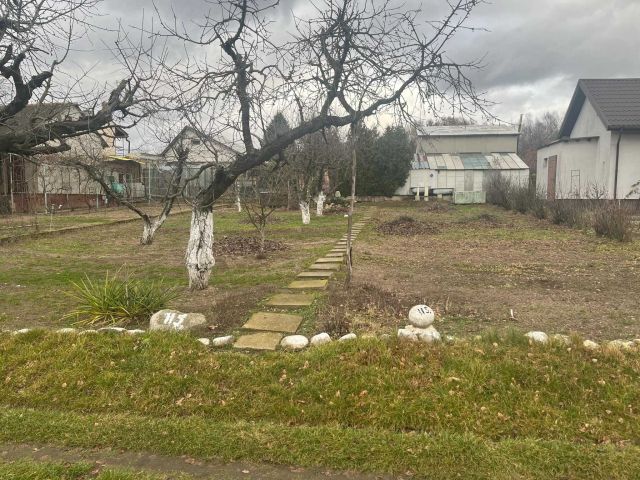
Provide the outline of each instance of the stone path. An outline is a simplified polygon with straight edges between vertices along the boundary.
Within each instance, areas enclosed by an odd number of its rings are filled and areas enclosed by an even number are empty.
[[[285,335],[291,335],[297,332],[303,320],[302,316],[284,312],[312,305],[317,293],[326,289],[329,281],[334,275],[345,264],[348,234],[345,234],[325,257],[320,258],[306,271],[299,273],[296,278],[282,291],[270,297],[264,304],[276,311],[261,311],[253,314],[249,320],[242,326],[243,333],[234,344],[234,348],[249,350],[275,350]],[[352,243],[354,242],[369,216],[361,221],[354,223],[352,230]]]

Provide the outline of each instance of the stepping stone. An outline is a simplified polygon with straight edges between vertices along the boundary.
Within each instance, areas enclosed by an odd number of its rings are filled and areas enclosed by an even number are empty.
[[[329,271],[307,271],[301,273],[297,275],[297,278],[303,278],[301,279],[312,278],[327,279],[332,277],[333,276],[333,272]]]
[[[308,294],[288,293],[281,293],[273,296],[266,304],[270,306],[281,307],[299,307],[308,306],[312,304],[314,299],[313,295]]]
[[[330,252],[324,257],[329,258],[342,258],[345,256],[346,252]]]
[[[253,314],[249,320],[241,328],[253,330],[262,330],[276,332],[295,333],[302,321],[302,317],[298,315],[294,315],[281,313],[263,312],[258,312]]]
[[[263,350],[275,350],[284,335],[280,333],[268,332],[261,332],[259,333],[248,334],[240,337],[238,339],[234,345],[234,348],[240,349]]]
[[[334,257],[333,258],[329,257],[331,258],[321,258],[317,259],[315,263],[318,264],[323,264],[338,263],[338,264],[342,263],[342,257],[338,258]]]
[[[345,253],[347,252],[347,248],[345,247],[336,247],[332,249],[331,248],[330,253]]]
[[[323,264],[319,263],[315,263],[308,268],[311,270],[332,271],[336,271],[340,269],[341,265],[342,264],[334,263],[327,263]]]
[[[287,288],[304,290],[309,289],[322,289],[326,288],[328,284],[328,280],[324,279],[319,279],[315,280],[311,279],[312,280],[296,280],[290,283]]]

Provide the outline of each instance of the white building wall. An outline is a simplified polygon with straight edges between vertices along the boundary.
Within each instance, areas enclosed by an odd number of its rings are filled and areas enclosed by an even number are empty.
[[[429,154],[438,154],[447,153],[451,154],[466,153],[478,153],[495,152],[500,153],[513,152],[517,152],[517,136],[501,135],[470,135],[466,136],[434,136],[426,137],[421,135],[418,139],[418,152]]]
[[[636,194],[629,196],[633,184],[640,182],[640,133],[623,133],[620,145],[619,167],[618,176],[618,198],[632,198],[639,199],[640,195]],[[618,134],[614,134],[613,138],[614,158],[615,163],[615,145],[617,141]]]
[[[569,142],[561,142],[539,149],[537,156],[537,188],[545,193],[548,189],[548,158],[555,155],[558,159],[556,177],[556,198],[574,198],[578,197],[586,198],[590,189],[594,187],[604,188],[605,184],[599,166],[598,156],[600,148],[599,141],[594,139]]]

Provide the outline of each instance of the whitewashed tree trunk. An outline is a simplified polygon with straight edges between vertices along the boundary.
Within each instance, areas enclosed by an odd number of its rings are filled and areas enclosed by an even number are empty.
[[[236,202],[237,212],[240,213],[242,212],[242,208],[241,199],[239,193],[237,193],[236,198]]]
[[[306,225],[310,224],[311,219],[310,214],[310,209],[309,202],[307,201],[300,201],[299,204],[302,218],[302,222],[305,226]]]
[[[155,235],[157,231],[164,223],[168,216],[164,213],[159,216],[153,219],[149,218],[143,218],[143,232],[140,241],[141,245],[151,245],[155,239]]]
[[[324,205],[326,198],[325,194],[321,191],[318,195],[317,199],[316,208],[316,215],[319,216],[323,216],[324,206]]]
[[[197,205],[193,207],[189,239],[185,257],[189,280],[189,288],[192,290],[202,290],[207,288],[210,275],[215,262],[213,254],[213,243],[214,229],[212,207],[201,208]]]

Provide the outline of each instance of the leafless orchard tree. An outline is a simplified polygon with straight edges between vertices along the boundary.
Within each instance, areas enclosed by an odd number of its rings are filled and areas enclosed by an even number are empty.
[[[283,13],[277,2],[270,4],[257,0],[224,1],[207,2],[206,15],[197,25],[184,26],[175,18],[160,18],[163,29],[158,35],[183,41],[192,54],[183,61],[168,65],[173,80],[183,86],[182,107],[194,115],[207,116],[215,121],[210,133],[233,136],[241,142],[244,150],[234,161],[216,168],[211,182],[202,191],[194,203],[190,236],[186,256],[191,288],[206,288],[213,263],[211,248],[213,237],[212,205],[241,174],[266,162],[303,137],[330,127],[345,127],[388,109],[408,117],[411,102],[419,101],[435,110],[444,109],[464,112],[483,110],[483,105],[467,76],[467,70],[479,66],[474,62],[457,62],[447,56],[446,47],[457,32],[464,28],[473,10],[483,0],[450,0],[448,14],[439,21],[426,21],[427,12],[407,9],[390,1],[378,5],[366,0],[324,0],[317,2],[309,16],[295,19],[295,29],[290,38],[280,39],[269,31],[271,19]],[[259,144],[269,118],[284,105],[296,105],[299,112],[297,126],[269,141]],[[212,58],[212,46],[221,49],[219,58]],[[316,112],[307,116],[303,112]]]
[[[0,152],[28,155],[59,153],[70,150],[67,139],[97,131],[113,122],[114,117],[136,119],[142,114],[140,108],[145,103],[140,95],[143,84],[148,91],[155,78],[145,76],[140,68],[135,79],[125,78],[110,87],[101,88],[95,84],[88,90],[82,84],[88,72],[62,71],[69,56],[73,54],[73,44],[95,26],[91,24],[101,0],[7,0],[0,3]],[[54,102],[76,104],[79,108],[79,114],[73,116],[49,115],[45,109],[41,111],[36,107]],[[26,118],[20,115],[30,103],[35,106]]]
[[[275,162],[269,162],[254,169],[246,175],[244,188],[241,189],[240,198],[247,217],[260,236],[260,247],[259,258],[266,258],[265,245],[267,228],[271,215],[284,204],[283,200],[286,196],[285,185],[285,175],[280,165]]]

